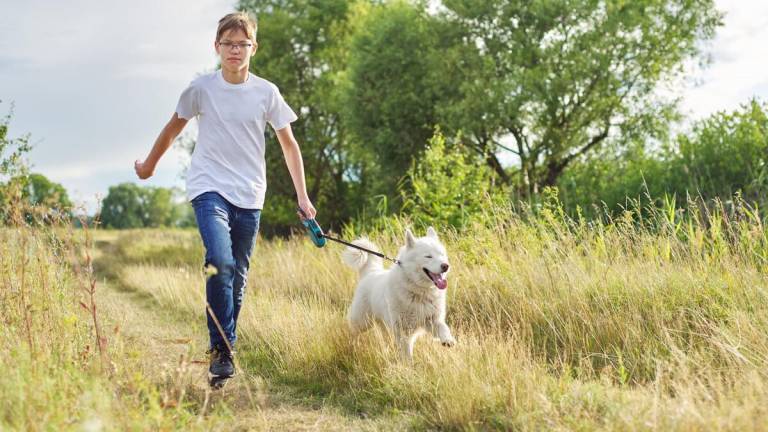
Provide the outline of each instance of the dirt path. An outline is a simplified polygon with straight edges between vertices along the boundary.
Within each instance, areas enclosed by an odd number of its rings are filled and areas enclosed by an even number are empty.
[[[222,430],[263,430],[296,431],[319,430],[323,431],[344,430],[393,430],[403,428],[387,421],[352,417],[331,406],[309,406],[293,400],[252,372],[241,370],[222,390],[212,391],[207,386],[207,359],[202,348],[206,346],[205,334],[199,327],[204,325],[203,321],[191,323],[170,311],[165,311],[148,295],[123,288],[102,276],[97,289],[99,307],[107,328],[118,332],[120,336],[111,338],[120,343],[119,351],[133,360],[149,380],[160,387],[164,401],[171,406],[181,400],[200,416],[215,410],[233,412],[234,422],[220,425]]]

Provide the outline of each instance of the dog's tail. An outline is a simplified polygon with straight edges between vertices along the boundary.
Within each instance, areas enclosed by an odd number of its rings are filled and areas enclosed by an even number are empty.
[[[348,247],[342,252],[342,260],[348,265],[358,271],[361,276],[366,274],[373,270],[383,269],[383,260],[379,257],[360,250]],[[353,244],[378,252],[378,250],[372,242],[365,238],[361,238],[352,242]]]

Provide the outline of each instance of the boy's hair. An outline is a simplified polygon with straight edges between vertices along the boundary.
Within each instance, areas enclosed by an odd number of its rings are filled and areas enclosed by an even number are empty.
[[[228,32],[226,31],[241,29],[252,42],[256,43],[256,39],[257,25],[255,20],[247,12],[241,11],[228,14],[219,20],[216,36],[216,41],[219,41],[223,33]]]

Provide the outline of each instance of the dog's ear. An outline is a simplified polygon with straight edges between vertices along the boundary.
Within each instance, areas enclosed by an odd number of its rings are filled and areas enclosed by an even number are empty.
[[[406,229],[406,248],[410,248],[414,247],[416,240],[413,234],[410,230],[411,229]]]
[[[431,226],[429,226],[427,230],[427,236],[431,237],[435,239],[438,239],[438,235],[435,229]]]

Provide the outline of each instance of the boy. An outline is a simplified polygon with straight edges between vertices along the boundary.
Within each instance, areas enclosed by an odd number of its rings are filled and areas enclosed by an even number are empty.
[[[141,180],[151,177],[158,161],[192,117],[198,117],[199,133],[187,177],[187,197],[191,201],[205,250],[205,265],[214,267],[216,271],[206,282],[207,314],[211,360],[209,370],[212,384],[232,376],[234,372],[232,352],[236,339],[236,327],[246,285],[249,262],[256,238],[266,188],[264,128],[268,121],[277,134],[298,198],[298,205],[309,218],[314,218],[316,212],[307,195],[301,153],[289,124],[298,118],[286,103],[275,85],[249,72],[249,63],[257,48],[255,23],[245,12],[227,14],[219,22],[214,47],[220,58],[221,70],[196,78],[181,95],[174,115],[162,131],[145,161],[135,161],[135,172]]]

